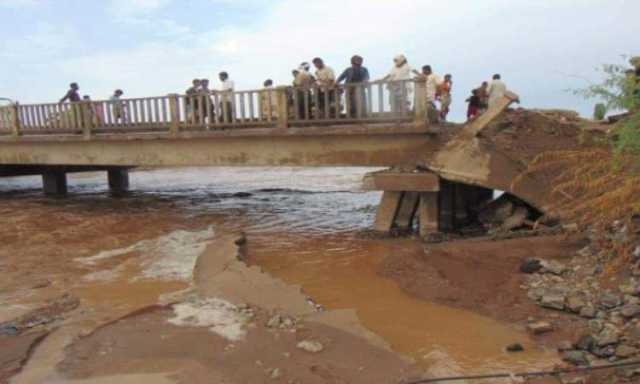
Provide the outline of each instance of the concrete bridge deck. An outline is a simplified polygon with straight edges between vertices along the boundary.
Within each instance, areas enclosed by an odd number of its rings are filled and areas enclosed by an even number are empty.
[[[392,167],[413,170],[419,167],[430,170],[418,178],[400,174],[391,179],[376,179],[384,193],[375,226],[377,230],[386,231],[395,226],[409,226],[414,218],[420,216],[421,233],[452,229],[451,216],[490,196],[489,189],[502,187],[518,174],[509,174],[506,180],[491,178],[489,166],[492,153],[478,147],[477,134],[518,97],[510,93],[477,120],[466,126],[431,126],[424,82],[403,81],[352,84],[329,90],[316,88],[282,88],[189,96],[181,95],[112,101],[81,102],[66,104],[15,105],[0,108],[0,176],[42,173],[45,193],[66,194],[66,173],[101,170],[107,171],[110,188],[117,193],[128,190],[128,168],[139,166],[359,166]],[[466,183],[468,187],[451,186],[450,181]]]

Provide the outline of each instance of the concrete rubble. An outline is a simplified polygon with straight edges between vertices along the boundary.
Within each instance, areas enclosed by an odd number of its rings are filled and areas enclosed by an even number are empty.
[[[571,256],[561,261],[555,260],[529,259],[524,261],[520,268],[520,273],[525,273],[527,296],[541,307],[557,311],[562,311],[585,323],[588,333],[581,336],[571,343],[567,343],[557,346],[564,361],[574,365],[587,365],[636,358],[640,356],[640,256],[636,256],[636,252],[640,247],[638,241],[630,232],[638,233],[638,229],[633,230],[618,220],[603,230],[598,231],[593,229],[587,231],[589,244]],[[604,278],[607,265],[610,261],[610,254],[604,244],[632,249],[628,268],[629,273],[617,280]],[[539,322],[529,324],[528,329],[535,335],[553,330],[552,323],[542,327]]]

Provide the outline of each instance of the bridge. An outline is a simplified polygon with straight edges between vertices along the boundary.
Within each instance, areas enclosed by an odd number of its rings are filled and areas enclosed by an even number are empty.
[[[329,89],[281,87],[266,89],[190,95],[171,94],[166,96],[129,99],[22,105],[16,104],[0,108],[0,176],[42,174],[44,191],[49,194],[65,194],[67,189],[66,173],[107,170],[110,189],[117,193],[128,190],[128,168],[143,166],[360,166],[393,167],[410,171],[369,175],[365,186],[384,191],[375,226],[381,232],[396,227],[407,227],[419,216],[422,234],[452,228],[457,204],[459,215],[470,204],[491,196],[486,192],[501,185],[492,185],[486,174],[476,178],[464,156],[471,152],[450,147],[473,141],[478,132],[518,97],[511,93],[473,123],[464,127],[455,124],[431,125],[424,81],[382,81],[344,85]],[[442,156],[437,156],[447,145],[450,150]],[[425,167],[423,172],[412,172],[418,166]]]

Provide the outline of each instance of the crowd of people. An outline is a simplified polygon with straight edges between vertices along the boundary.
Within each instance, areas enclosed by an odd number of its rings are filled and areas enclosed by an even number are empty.
[[[350,59],[350,66],[343,70],[339,75],[318,56],[310,62],[302,62],[292,73],[292,87],[287,87],[286,92],[291,110],[298,116],[309,118],[314,112],[326,117],[336,117],[343,113],[349,117],[358,116],[373,108],[367,104],[367,89],[356,85],[372,81],[368,69],[363,65],[364,59],[357,54]],[[403,114],[415,108],[413,94],[417,91],[414,85],[417,81],[425,83],[419,90],[425,93],[427,116],[432,121],[446,121],[451,108],[452,98],[453,76],[447,73],[443,78],[436,74],[430,65],[423,65],[419,71],[412,68],[404,55],[397,55],[388,73],[377,81],[385,82],[389,97],[390,112]],[[209,79],[194,79],[190,87],[186,90],[185,109],[187,119],[198,116],[209,121],[231,122],[235,113],[234,82],[226,71],[218,73],[220,87],[216,90],[211,89]],[[477,88],[473,89],[467,100],[467,119],[472,120],[477,117],[505,94],[506,86],[497,73],[490,82],[484,82]],[[264,91],[259,94],[259,109],[262,117],[272,119],[277,117],[278,109],[273,80],[267,79],[263,84]],[[127,117],[126,104],[121,101],[124,92],[118,88],[109,99],[113,118],[117,121],[125,121]],[[59,103],[70,102],[90,101],[89,96],[80,97],[78,84],[74,82]],[[93,110],[94,116],[103,116],[103,111]]]

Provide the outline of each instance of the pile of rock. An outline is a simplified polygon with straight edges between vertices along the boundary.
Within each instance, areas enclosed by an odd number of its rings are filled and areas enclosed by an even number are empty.
[[[631,274],[627,276],[616,275],[616,280],[603,278],[604,267],[612,260],[611,245],[606,242],[627,243],[632,239],[629,228],[618,222],[602,233],[589,232],[590,244],[579,251],[571,260],[564,262],[552,260],[530,259],[522,263],[519,271],[529,274],[522,288],[527,290],[528,297],[542,307],[571,314],[587,324],[588,331],[572,343],[567,343],[559,348],[565,361],[578,365],[587,365],[602,359],[613,361],[638,357],[640,350],[640,283],[636,277],[640,277],[640,244],[632,248]],[[531,332],[538,333],[533,329],[544,329],[544,333],[551,330],[536,323]],[[603,288],[602,283],[607,283],[608,288]]]
[[[270,317],[266,324],[266,328],[285,330],[296,330],[297,320],[294,318],[286,315],[280,314],[275,314]]]
[[[511,231],[524,229],[529,230],[546,229],[558,225],[557,221],[546,217],[542,217],[538,211],[523,201],[509,194],[504,194],[490,202],[480,209],[477,216],[479,222],[489,234],[495,234],[506,233]]]

